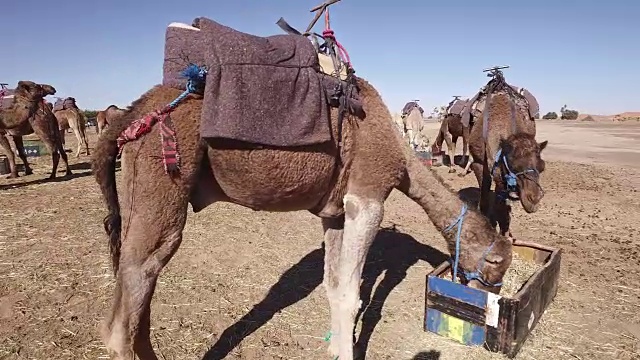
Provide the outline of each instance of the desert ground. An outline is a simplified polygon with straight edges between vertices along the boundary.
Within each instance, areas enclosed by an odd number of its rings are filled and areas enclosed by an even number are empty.
[[[323,253],[320,221],[307,212],[283,213],[258,212],[222,202],[189,217],[182,246],[160,277],[152,307],[152,341],[161,359],[328,359],[324,338],[329,322],[328,306],[322,285]],[[546,192],[541,210],[527,215],[519,205],[514,208],[513,231],[516,238],[564,248],[558,294],[520,351],[517,359],[553,360],[570,359],[640,359],[640,126],[640,122],[614,122],[538,121],[538,141],[550,140],[542,156],[548,163],[541,182]],[[32,158],[35,175],[0,181],[0,359],[108,359],[96,328],[110,307],[114,281],[109,265],[107,241],[101,223],[106,212],[85,154],[78,159],[70,156],[76,176],[52,182],[45,180],[50,170],[50,157]],[[364,312],[357,327],[358,346],[371,359],[430,359],[449,360],[472,359],[506,359],[480,348],[469,348],[423,331],[425,275],[447,258],[444,241],[419,206],[395,190],[385,204],[385,220],[368,258],[362,290]],[[457,190],[478,186],[472,174],[463,178],[447,173],[446,167],[435,167],[436,171]],[[76,139],[68,133],[66,147],[75,151]],[[90,147],[96,144],[94,129],[89,127]],[[439,124],[429,123],[433,135]]]

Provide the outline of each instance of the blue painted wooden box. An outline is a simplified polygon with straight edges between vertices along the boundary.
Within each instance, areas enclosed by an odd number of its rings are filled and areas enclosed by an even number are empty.
[[[516,355],[548,306],[553,300],[557,292],[560,268],[561,250],[533,243],[517,242],[512,249],[523,259],[536,262],[544,265],[535,273],[529,279],[512,298],[501,296],[450,281],[451,269],[448,262],[442,264],[427,275],[427,281],[425,307],[424,330],[444,336],[469,346],[483,346],[490,351],[504,353],[511,359]]]

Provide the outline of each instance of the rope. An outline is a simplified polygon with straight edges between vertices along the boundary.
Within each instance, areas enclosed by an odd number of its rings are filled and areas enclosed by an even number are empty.
[[[457,224],[457,229],[455,241],[455,251],[453,267],[453,283],[457,282],[457,275],[459,264],[459,258],[460,250],[462,225],[468,209],[467,204],[464,202],[460,213],[456,220],[444,229],[443,232],[448,232],[454,228]],[[491,284],[483,278],[482,270],[487,256],[495,245],[495,240],[484,252],[476,267],[476,271],[471,272],[463,270],[463,273],[467,281],[476,280],[486,286],[497,287],[502,285],[502,281],[495,284]]]
[[[456,220],[444,229],[443,232],[448,232],[453,229],[453,227],[457,225],[457,229],[455,243],[455,252],[453,268],[453,282],[457,282],[457,274],[459,262],[460,244],[460,238],[462,229],[462,225],[468,208],[466,203],[464,202],[460,213]]]
[[[326,39],[331,39],[339,50],[339,55],[342,60],[348,65],[351,66],[350,58],[348,53],[344,47],[340,44],[335,37],[335,33],[331,28],[323,30],[322,36]]]

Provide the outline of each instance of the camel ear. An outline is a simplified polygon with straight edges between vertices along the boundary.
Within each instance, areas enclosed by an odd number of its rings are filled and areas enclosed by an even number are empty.
[[[504,260],[505,259],[501,256],[496,254],[488,254],[485,258],[486,262],[496,265],[502,263]]]
[[[548,144],[548,141],[546,140],[538,144],[539,148],[539,150],[540,152],[545,149]]]

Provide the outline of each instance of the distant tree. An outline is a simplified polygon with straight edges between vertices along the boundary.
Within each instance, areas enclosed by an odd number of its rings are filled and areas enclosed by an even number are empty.
[[[566,120],[575,120],[578,118],[579,112],[575,110],[568,109],[567,105],[564,105],[561,109],[561,119]]]
[[[91,118],[95,118],[97,115],[98,111],[96,110],[90,110],[84,109],[83,112],[86,118],[90,119]]]
[[[558,119],[558,116],[556,112],[549,112],[542,117],[544,119]]]

